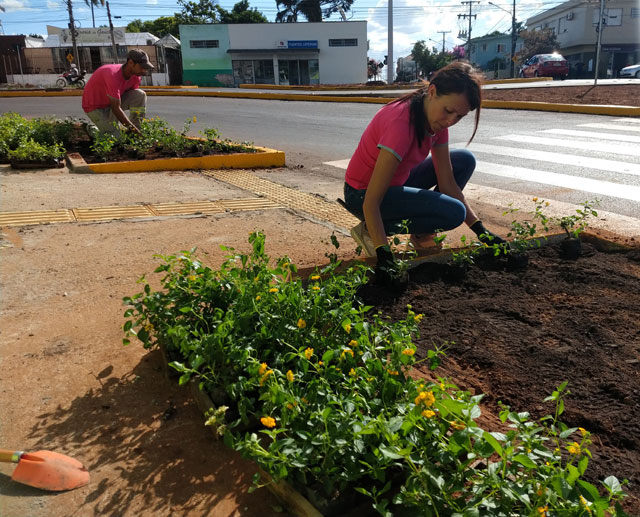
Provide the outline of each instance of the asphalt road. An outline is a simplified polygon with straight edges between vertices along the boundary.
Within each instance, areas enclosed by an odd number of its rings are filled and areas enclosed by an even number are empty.
[[[528,111],[485,109],[478,132],[470,148],[478,158],[478,168],[472,179],[472,183],[507,193],[512,192],[576,205],[581,202],[597,198],[601,200],[601,210],[636,218],[640,212],[640,120],[636,119],[605,116]],[[374,104],[322,103],[243,99],[158,97],[149,97],[148,115],[167,119],[175,128],[181,128],[186,119],[197,116],[198,122],[191,127],[196,131],[205,127],[216,127],[226,139],[246,141],[286,151],[288,167],[301,169],[308,177],[313,176],[333,189],[331,196],[340,189],[346,164],[367,124],[380,105]],[[26,116],[55,115],[84,117],[78,97],[59,98],[22,98],[0,99],[0,109],[16,111]],[[473,119],[472,115],[450,129],[450,143],[457,147],[465,145],[472,133]]]

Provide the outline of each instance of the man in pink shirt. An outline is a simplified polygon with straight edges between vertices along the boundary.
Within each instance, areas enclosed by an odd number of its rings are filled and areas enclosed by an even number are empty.
[[[146,93],[139,89],[141,76],[154,69],[146,53],[139,49],[133,49],[128,52],[126,64],[121,65],[115,64],[103,65],[93,73],[84,89],[82,100],[82,108],[99,131],[115,134],[119,132],[118,122],[133,132],[140,133],[140,123],[145,114],[146,106]],[[125,110],[130,110],[130,118],[125,114]]]

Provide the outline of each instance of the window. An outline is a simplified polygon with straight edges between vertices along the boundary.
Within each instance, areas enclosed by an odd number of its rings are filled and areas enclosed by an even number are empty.
[[[481,47],[482,47],[482,51],[485,52],[487,51],[487,44],[485,43],[483,43]]]
[[[343,38],[341,39],[329,39],[329,46],[332,47],[358,46],[358,43],[357,38]]]
[[[640,8],[631,8],[631,18],[639,18],[640,16]]]
[[[497,52],[500,53],[505,53],[506,51],[506,45],[504,44],[497,44]]]
[[[190,48],[219,48],[219,40],[191,40],[190,43]]]

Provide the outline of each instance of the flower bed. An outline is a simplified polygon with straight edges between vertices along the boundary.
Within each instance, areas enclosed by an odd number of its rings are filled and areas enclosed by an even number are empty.
[[[429,330],[428,320],[404,297],[398,306],[378,292],[369,306],[364,300],[369,269],[360,263],[339,272],[335,260],[303,281],[296,278],[296,269],[286,257],[271,261],[264,253],[264,234],[251,234],[252,253],[243,256],[229,249],[229,258],[218,271],[204,266],[191,251],[162,258],[164,263],[155,270],[163,276],[161,290],[153,291],[145,281],[143,292],[124,299],[127,305],[125,333],[137,336],[148,349],[161,343],[175,358],[171,364],[184,384],[194,378],[218,408],[207,415],[207,423],[223,436],[226,443],[255,461],[275,480],[286,479],[328,516],[361,505],[385,515],[569,515],[623,514],[619,501],[624,497],[621,485],[613,475],[594,482],[586,481],[592,437],[588,429],[561,423],[567,389],[565,381],[548,386],[547,415],[536,419],[502,405],[498,424],[487,430],[478,424],[482,395],[458,388],[454,380],[434,376],[423,380],[410,375],[418,368],[436,368],[443,357],[441,340],[434,341],[430,330],[420,337],[419,328]],[[379,309],[392,307],[393,318],[386,317]]]
[[[114,135],[97,132],[93,134],[86,124],[70,118],[63,121],[50,118],[39,118],[28,120],[15,113],[8,113],[0,116],[0,162],[25,163],[61,166],[59,159],[68,153],[76,157],[68,160],[71,168],[79,160],[78,172],[125,172],[195,168],[216,168],[258,166],[275,166],[284,164],[284,154],[272,150],[256,147],[249,143],[236,143],[221,137],[217,130],[210,128],[201,129],[198,139],[188,135],[192,125],[197,121],[196,117],[187,120],[181,131],[176,131],[160,118],[142,120],[141,134],[125,131]],[[104,164],[115,164],[110,168]]]

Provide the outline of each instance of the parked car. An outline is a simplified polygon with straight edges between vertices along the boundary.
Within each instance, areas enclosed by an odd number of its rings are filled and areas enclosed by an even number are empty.
[[[632,77],[639,78],[640,80],[640,63],[633,65],[622,68],[619,73],[619,77]]]
[[[558,77],[565,80],[569,72],[569,65],[563,56],[557,53],[552,54],[538,54],[531,57],[522,64],[519,73],[520,77]]]

